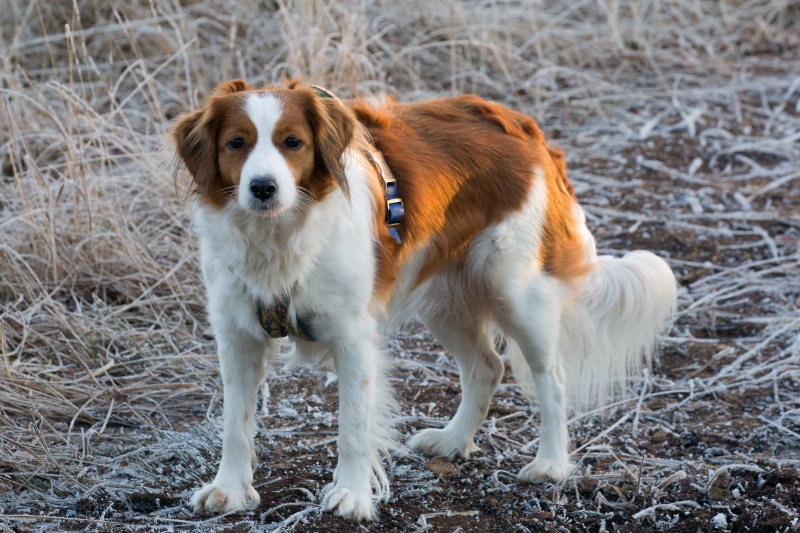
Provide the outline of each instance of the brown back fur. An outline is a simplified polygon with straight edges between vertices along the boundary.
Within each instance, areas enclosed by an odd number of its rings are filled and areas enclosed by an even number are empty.
[[[583,249],[572,212],[573,189],[568,180],[562,152],[545,146],[544,136],[532,119],[498,104],[487,102],[475,96],[461,96],[405,105],[388,100],[385,107],[376,107],[361,99],[351,105],[359,120],[365,125],[397,180],[398,195],[403,199],[406,216],[399,229],[403,244],[399,246],[387,236],[380,240],[387,252],[378,254],[379,258],[391,255],[396,268],[422,247],[427,247],[426,257],[416,280],[417,285],[464,254],[473,238],[486,227],[499,222],[508,214],[521,209],[532,186],[535,167],[544,169],[547,182],[548,206],[541,256],[542,266],[553,275],[566,280],[582,273]],[[390,268],[385,266],[379,270],[385,283],[392,278]]]

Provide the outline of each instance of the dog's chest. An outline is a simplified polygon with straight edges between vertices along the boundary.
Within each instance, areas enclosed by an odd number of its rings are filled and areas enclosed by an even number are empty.
[[[274,299],[296,292],[298,287],[307,284],[315,265],[314,258],[318,256],[323,243],[317,234],[300,229],[292,233],[275,231],[265,234],[242,232],[242,245],[238,250],[237,256],[231,258],[233,263],[232,270],[244,283],[253,296],[268,302]]]
[[[314,222],[274,224],[265,220],[242,217],[237,213],[220,213],[202,210],[196,215],[195,223],[200,237],[204,267],[217,274],[211,277],[234,275],[252,297],[268,301],[282,297],[295,286],[305,282],[314,266],[314,258],[319,255],[324,241],[324,234],[314,230]]]

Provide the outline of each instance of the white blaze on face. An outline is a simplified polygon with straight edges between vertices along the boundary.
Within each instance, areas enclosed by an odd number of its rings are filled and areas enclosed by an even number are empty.
[[[250,190],[250,183],[256,179],[274,179],[277,185],[277,190],[273,198],[274,206],[270,207],[269,214],[276,214],[293,205],[297,195],[295,178],[285,159],[273,142],[272,137],[275,126],[283,112],[280,100],[270,93],[250,94],[245,101],[245,110],[257,130],[257,141],[242,168],[238,193],[238,203],[243,209],[253,210],[258,201]]]

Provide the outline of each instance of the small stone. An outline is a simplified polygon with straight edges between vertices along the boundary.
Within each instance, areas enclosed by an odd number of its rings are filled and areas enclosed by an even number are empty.
[[[731,497],[731,491],[725,488],[711,487],[708,491],[708,495],[711,499],[716,500],[723,500],[727,499]]]
[[[457,473],[455,466],[447,458],[439,457],[430,460],[425,463],[426,468],[441,477],[451,477]]]
[[[666,439],[667,435],[667,431],[662,428],[655,430],[651,435],[651,442],[658,444],[663,443]]]

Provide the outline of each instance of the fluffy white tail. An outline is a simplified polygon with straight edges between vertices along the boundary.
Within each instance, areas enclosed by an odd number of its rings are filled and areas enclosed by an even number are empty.
[[[675,310],[677,295],[677,285],[674,275],[665,261],[650,252],[636,251],[619,258],[600,256],[594,269],[583,282],[579,295],[562,310],[558,347],[560,357],[565,369],[567,394],[572,405],[579,409],[607,403],[610,398],[625,391],[627,380],[641,370],[643,364],[651,366],[656,337],[668,328]],[[531,371],[516,343],[509,339],[508,356],[517,381],[526,393],[534,393]]]

